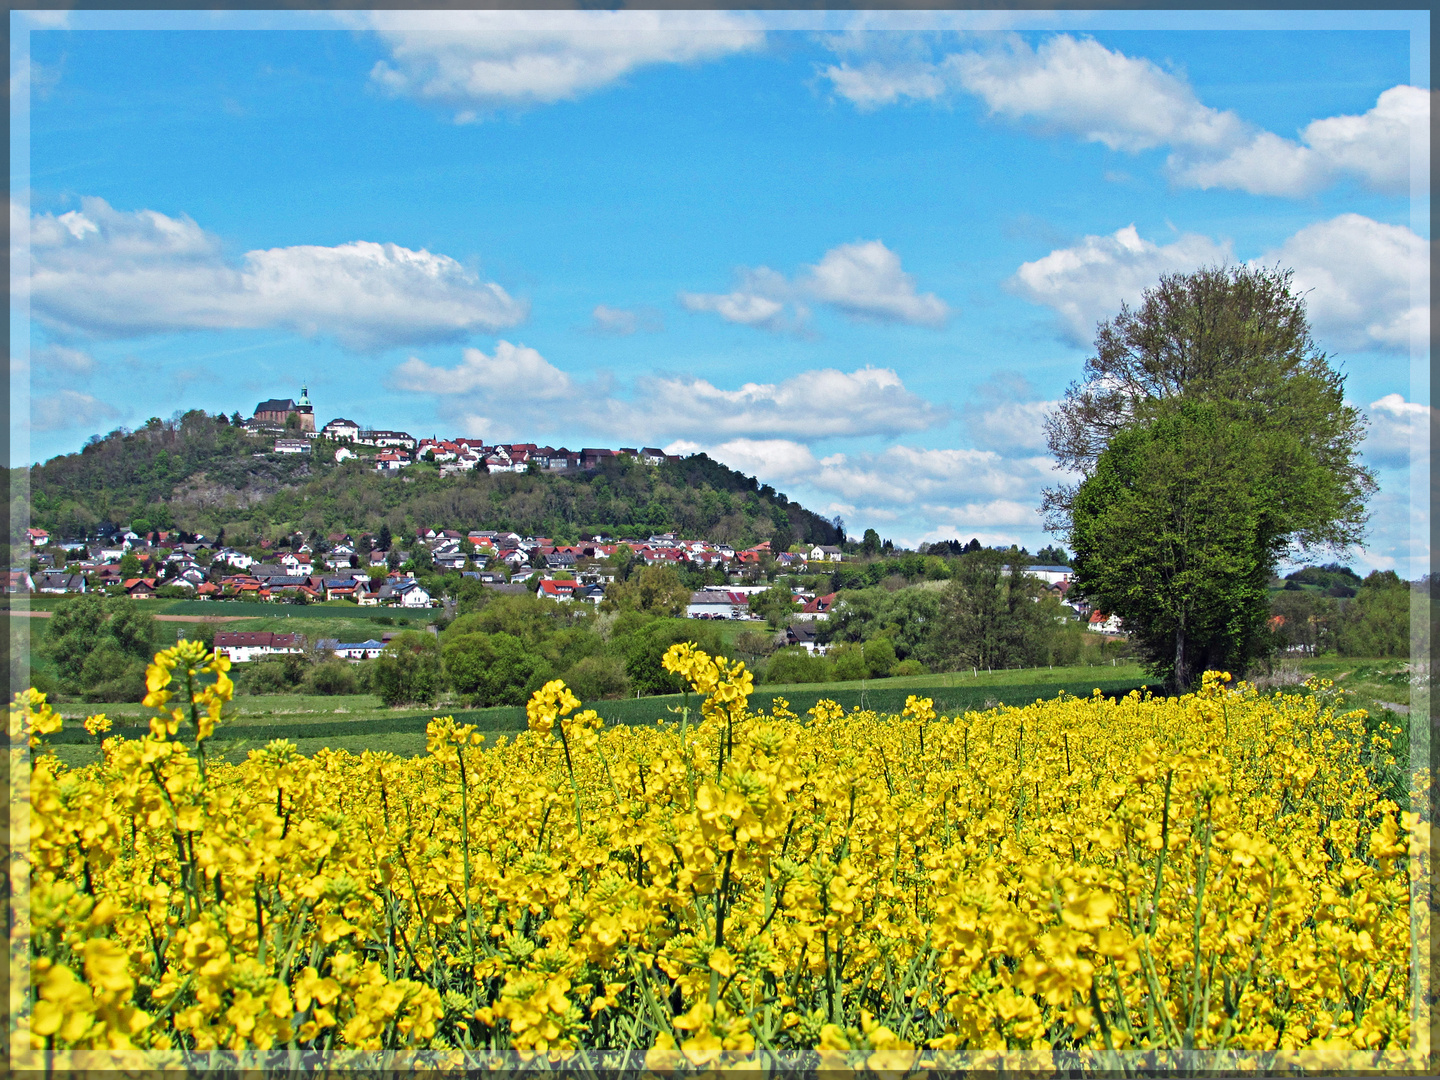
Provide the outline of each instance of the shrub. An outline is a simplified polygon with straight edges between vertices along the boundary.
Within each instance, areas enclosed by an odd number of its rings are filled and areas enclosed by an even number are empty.
[[[357,692],[357,677],[353,665],[347,661],[332,658],[314,666],[307,677],[307,692],[323,695],[349,695]]]
[[[830,674],[830,666],[823,657],[812,656],[803,647],[793,646],[776,651],[769,659],[765,669],[765,682],[773,684],[796,684],[826,682]]]
[[[621,659],[613,656],[592,655],[583,658],[565,672],[564,681],[578,695],[587,700],[616,699],[630,696],[631,683]]]

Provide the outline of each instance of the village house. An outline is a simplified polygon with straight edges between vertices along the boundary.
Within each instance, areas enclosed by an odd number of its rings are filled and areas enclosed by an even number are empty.
[[[583,588],[574,580],[551,580],[547,579],[539,581],[536,593],[537,598],[569,602],[573,600],[577,589]]]
[[[355,663],[378,657],[385,647],[383,642],[373,639],[357,643],[343,643],[336,639],[322,639],[316,643],[316,651],[322,654],[328,652],[339,658]]]
[[[43,572],[36,581],[37,592],[50,594],[83,593],[87,591],[87,585],[85,579],[81,574],[62,571]]]
[[[816,629],[812,623],[797,623],[788,627],[785,633],[785,645],[790,646],[798,646],[804,648],[808,655],[824,655],[828,650],[828,646],[822,645],[816,640]]]
[[[748,605],[748,597],[744,592],[732,590],[717,590],[711,589],[692,593],[686,612],[686,618],[707,619],[730,619],[739,620],[752,618]]]
[[[830,593],[813,599],[804,604],[800,612],[796,614],[795,618],[802,621],[814,621],[820,619],[828,618],[829,614],[838,594]]]
[[[407,433],[402,431],[380,430],[363,431],[357,442],[382,448],[396,448],[408,451],[415,449],[417,441]]]
[[[304,648],[303,635],[296,633],[217,631],[214,640],[215,653],[227,656],[232,663],[243,663],[270,656],[302,653]]]
[[[432,599],[429,593],[413,579],[408,579],[392,587],[392,593],[397,599],[400,606],[407,608],[427,608],[431,606]]]
[[[1092,631],[1107,635],[1117,635],[1123,633],[1123,625],[1119,617],[1113,614],[1107,615],[1099,611],[1095,611],[1090,614],[1088,621],[1088,627]]]
[[[1073,571],[1071,567],[1060,565],[1033,565],[1026,568],[1025,572],[1051,585],[1063,584],[1068,586],[1072,579]]]
[[[336,441],[354,441],[360,436],[360,426],[353,421],[342,418],[336,418],[325,425],[321,432],[326,438]]]

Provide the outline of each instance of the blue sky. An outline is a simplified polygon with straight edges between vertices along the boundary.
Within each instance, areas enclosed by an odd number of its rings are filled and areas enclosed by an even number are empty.
[[[1360,567],[1429,568],[1419,493],[1428,481],[1428,13],[142,12],[12,13],[12,461],[43,461],[113,428],[195,407],[249,414],[259,400],[309,390],[319,418],[500,441],[703,450],[826,513],[909,545],[952,537],[1042,546],[1038,492],[1054,481],[1039,424],[1082,367],[1096,325],[1165,274],[1217,262],[1282,263],[1307,291],[1315,336],[1348,374],[1347,394],[1372,420],[1366,452],[1382,483]]]

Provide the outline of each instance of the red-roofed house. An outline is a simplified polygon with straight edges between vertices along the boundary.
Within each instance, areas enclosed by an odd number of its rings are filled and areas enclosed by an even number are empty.
[[[827,618],[836,599],[837,593],[832,593],[817,597],[805,604],[797,615],[798,620],[810,621]]]
[[[157,578],[134,578],[126,580],[123,584],[126,594],[134,598],[152,598],[157,585]]]
[[[537,592],[537,598],[569,602],[573,599],[578,583],[574,581],[541,580]]]
[[[1089,629],[1104,634],[1118,634],[1123,632],[1121,621],[1118,616],[1105,614],[1099,611],[1094,611],[1090,616],[1088,621]]]
[[[214,642],[215,652],[228,656],[232,663],[247,662],[262,656],[302,653],[304,645],[302,636],[296,633],[216,631]]]

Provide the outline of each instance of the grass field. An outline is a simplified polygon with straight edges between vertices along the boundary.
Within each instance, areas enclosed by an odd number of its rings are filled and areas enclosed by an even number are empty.
[[[214,742],[213,752],[237,759],[275,738],[290,739],[307,754],[323,746],[354,751],[384,749],[406,757],[425,751],[425,726],[436,715],[450,715],[496,737],[524,729],[525,717],[521,706],[466,710],[442,703],[428,709],[405,708],[387,709],[371,695],[335,696],[269,695],[235,698],[232,715]],[[1097,688],[1109,694],[1123,693],[1143,683],[1138,667],[1001,672],[979,676],[921,676],[873,681],[800,685],[761,685],[751,699],[753,707],[768,712],[775,697],[785,697],[793,711],[803,713],[821,699],[832,699],[848,710],[857,707],[898,713],[911,693],[931,697],[942,712],[956,712],[1051,698],[1063,690],[1083,697]],[[71,765],[93,760],[98,751],[77,721],[102,708],[115,725],[114,735],[143,736],[150,713],[139,705],[89,706],[69,704],[59,707],[69,722],[56,741],[58,754]],[[676,695],[588,703],[610,724],[648,724],[663,720],[676,721],[686,698]]]
[[[414,612],[402,611],[393,608],[367,607],[341,600],[303,605],[262,602],[230,601],[169,600],[158,602],[153,614],[213,616],[242,616],[272,618],[309,619],[341,618],[362,620],[389,619],[396,621],[407,619],[418,625],[423,625],[439,614],[439,609],[418,610]],[[158,604],[164,604],[163,610]]]
[[[425,752],[425,728],[432,716],[449,715],[486,733],[491,741],[524,730],[524,709],[517,707],[465,710],[444,701],[430,708],[386,708],[372,695],[325,696],[268,695],[235,698],[232,714],[211,746],[211,754],[238,761],[275,738],[289,739],[306,755],[325,747],[358,753],[367,749],[410,757]],[[768,712],[775,697],[784,697],[792,710],[802,714],[820,699],[832,699],[846,709],[857,707],[899,713],[910,693],[930,697],[943,714],[1051,699],[1061,692],[1087,697],[1098,687],[1107,697],[1125,693],[1147,682],[1138,664],[1112,667],[1037,669],[967,675],[956,673],[845,683],[756,686],[751,707]],[[1287,663],[1279,672],[1279,683],[1296,689],[1309,673],[1332,679],[1351,693],[1349,705],[1379,714],[1390,706],[1409,707],[1411,678],[1403,661],[1323,658]],[[67,703],[59,708],[69,722],[54,746],[58,756],[73,767],[97,759],[99,750],[80,728],[78,720],[102,709],[116,725],[115,735],[142,736],[150,713],[139,705],[87,706]],[[608,723],[634,725],[676,720],[685,698],[675,695],[589,703]]]
[[[372,695],[335,696],[267,695],[237,697],[214,750],[236,759],[276,738],[290,739],[308,754],[321,747],[385,750],[406,756],[424,752],[426,722],[435,715],[452,715],[496,736],[524,729],[524,711],[519,706],[465,711],[455,701],[442,701],[430,708],[386,708]],[[824,697],[848,709],[858,707],[898,713],[910,693],[932,698],[942,714],[1028,703],[1065,693],[1086,697],[1096,688],[1108,695],[1123,694],[1148,682],[1139,664],[1114,664],[1105,666],[972,673],[959,672],[857,682],[757,686],[751,705],[767,712],[774,697],[784,697],[795,712],[803,713]],[[222,624],[229,629],[303,632],[311,642],[324,637],[361,641],[389,630],[418,629],[429,623],[431,612],[382,612],[345,603],[303,606],[164,601],[144,608],[156,614],[253,614],[240,622]],[[1410,704],[1411,678],[1403,661],[1326,657],[1312,660],[1280,660],[1262,685],[1296,687],[1311,673],[1331,679],[1351,693],[1350,704],[1377,714],[1389,708],[1401,716]],[[674,717],[684,698],[673,696],[590,703],[609,724],[646,724]],[[94,705],[64,704],[59,709],[69,721],[103,710],[124,736],[143,734],[149,713],[137,704]],[[72,765],[93,759],[98,751],[74,722],[56,751]],[[728,648],[740,633],[759,629],[759,623],[727,622],[715,624]],[[33,653],[42,644],[49,619],[24,619]],[[164,635],[193,631],[193,624],[161,623]],[[62,597],[36,597],[33,608],[52,608]],[[21,619],[12,621],[12,638]]]

